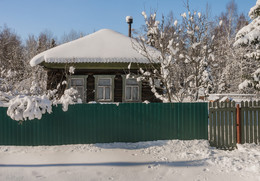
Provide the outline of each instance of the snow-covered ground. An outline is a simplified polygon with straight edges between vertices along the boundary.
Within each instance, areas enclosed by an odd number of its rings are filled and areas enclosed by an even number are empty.
[[[250,144],[238,145],[238,149],[231,151],[218,150],[209,146],[208,141],[204,140],[183,141],[175,140],[170,140],[166,141],[141,142],[137,143],[122,143],[100,144],[51,146],[26,147],[8,146],[0,146],[0,180],[24,181],[37,180],[60,180],[64,181],[71,180],[75,181],[80,180],[88,180],[92,181],[107,180],[127,180],[131,181],[142,180],[189,180],[196,181],[211,180],[260,181],[260,145]]]

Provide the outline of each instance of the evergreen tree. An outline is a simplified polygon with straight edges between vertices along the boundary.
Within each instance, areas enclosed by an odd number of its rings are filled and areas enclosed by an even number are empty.
[[[245,56],[243,57],[247,60],[248,60],[252,59],[260,61],[260,0],[257,0],[256,5],[250,9],[249,14],[250,19],[251,18],[252,22],[245,26],[240,30],[238,32],[236,35],[236,40],[234,44],[234,46],[245,50],[246,52]],[[250,78],[245,80],[244,82],[239,85],[239,89],[243,89],[247,87],[253,87],[257,90],[260,90],[260,72],[259,61],[258,63],[257,68]]]

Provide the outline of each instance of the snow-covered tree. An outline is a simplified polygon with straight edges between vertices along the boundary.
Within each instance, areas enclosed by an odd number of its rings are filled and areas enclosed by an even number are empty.
[[[62,82],[59,86],[57,90],[46,91],[46,71],[41,66],[31,67],[29,64],[30,59],[37,54],[57,45],[51,33],[47,32],[41,33],[38,38],[32,35],[30,35],[26,41],[24,47],[19,37],[6,26],[2,29],[0,29],[0,106],[4,106],[8,107],[7,114],[13,119],[21,122],[28,119],[40,119],[45,112],[51,113],[52,105],[61,104],[63,105],[63,110],[67,112],[69,104],[75,104],[77,102],[76,96],[77,90],[73,89],[73,88],[65,90],[64,94],[58,95],[59,87],[66,87],[66,82]]]
[[[13,91],[15,87],[22,79],[24,75],[25,62],[24,61],[23,48],[22,43],[19,36],[16,33],[6,26],[5,25],[2,29],[0,26],[0,78],[2,83],[0,86],[0,91]]]
[[[145,22],[146,26],[145,24],[146,38],[146,44],[147,44],[156,48],[157,48],[161,47],[159,46],[160,32],[159,27],[160,21],[156,20],[156,12],[152,14],[148,17],[146,13],[143,10],[142,14],[144,18]]]
[[[183,71],[185,71],[185,67],[183,67],[183,58],[179,51],[183,44],[178,37],[180,33],[180,27],[177,21],[172,21],[171,19],[172,25],[168,22],[164,23],[164,16],[161,22],[156,19],[156,13],[151,14],[148,19],[145,12],[142,12],[146,25],[145,30],[146,34],[142,35],[138,39],[139,45],[135,48],[150,61],[150,65],[145,69],[140,69],[140,80],[145,80],[149,82],[152,91],[156,97],[164,102],[179,102],[183,100],[184,91],[183,86]],[[147,45],[147,44],[156,48],[160,52],[159,56],[157,51],[156,56],[151,53],[153,53]],[[178,60],[182,60],[182,62]]]
[[[257,0],[256,5],[250,9],[249,14],[250,19],[251,18],[252,22],[240,29],[236,35],[236,40],[234,44],[234,46],[245,50],[247,52],[244,56],[244,58],[248,60],[252,59],[260,61],[260,0]],[[246,80],[242,83],[239,85],[239,89],[242,89],[248,87],[253,87],[257,90],[260,90],[260,79],[259,74],[260,70],[259,63],[258,64],[254,73],[253,73],[251,78]]]
[[[227,5],[225,11],[218,16],[214,22],[213,26],[214,36],[215,34],[214,49],[215,58],[212,64],[212,74],[216,83],[215,92],[220,93],[228,93],[232,92],[234,93],[238,93],[238,86],[241,81],[242,77],[246,76],[250,71],[250,67],[243,57],[244,52],[240,50],[239,51],[233,48],[233,45],[235,41],[235,36],[237,32],[240,28],[248,23],[247,19],[246,19],[244,14],[238,14],[237,7],[236,3],[234,1],[230,1]]]
[[[41,32],[38,37],[37,46],[37,53],[40,53],[51,48],[55,47],[56,45],[55,39],[51,31],[46,30],[46,31]]]
[[[40,95],[46,92],[47,74],[43,67],[39,66],[32,67],[29,65],[29,61],[36,55],[41,52],[47,50],[56,46],[56,42],[51,32],[47,31],[43,32],[41,32],[38,37],[32,36],[34,35],[29,35],[26,41],[25,48],[25,57],[27,64],[26,71],[25,71],[27,75],[25,77],[22,83],[23,84],[23,88],[27,90],[29,94],[38,95]]]
[[[1,82],[0,87],[0,91],[6,92],[13,91],[14,91],[15,87],[14,89],[16,82],[17,84],[17,79],[20,80],[17,77],[17,72],[15,70],[13,71],[10,69],[8,70],[3,67],[0,67],[0,78]]]
[[[183,30],[182,28],[183,35],[183,39],[185,44],[185,48],[183,52],[183,56],[185,57],[185,62],[189,68],[188,67],[189,76],[186,80],[188,93],[189,93],[189,97],[190,101],[197,101],[200,95],[204,97],[208,95],[213,89],[213,81],[211,73],[210,61],[214,60],[213,47],[214,36],[211,33],[209,27],[209,23],[206,15],[195,11],[191,12],[188,5],[187,6],[188,13],[182,13]]]
[[[20,38],[16,33],[6,26],[5,25],[2,29],[0,26],[0,65],[4,67],[5,69],[10,70],[15,70],[21,72],[19,71],[23,70],[24,65],[23,58],[23,49],[22,42]]]
[[[145,21],[147,34],[140,37],[141,45],[139,48],[141,53],[146,56],[151,63],[149,70],[140,70],[142,77],[149,81],[152,89],[156,97],[166,102],[179,102],[188,97],[190,101],[197,101],[199,98],[199,94],[206,97],[213,88],[213,83],[210,66],[210,60],[214,59],[212,47],[213,38],[211,38],[211,34],[208,28],[207,18],[202,13],[192,12],[191,13],[188,8],[188,13],[182,13],[183,23],[179,24],[177,20],[171,20],[171,25],[166,26],[160,23],[156,18],[156,14],[152,14],[149,19],[144,11],[143,14]],[[149,54],[144,43],[152,46],[159,50],[161,54],[159,57],[155,58]],[[160,81],[160,86],[155,84]]]

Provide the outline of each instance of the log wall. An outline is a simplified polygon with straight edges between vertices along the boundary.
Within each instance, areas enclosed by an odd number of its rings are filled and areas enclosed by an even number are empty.
[[[87,82],[87,88],[86,92],[87,98],[86,102],[95,101],[95,80],[94,75],[116,75],[114,81],[114,102],[122,102],[123,90],[123,80],[122,75],[126,75],[128,70],[97,70],[95,69],[91,70],[87,69],[89,70],[75,70],[74,76],[75,75],[88,75]],[[65,80],[66,80],[66,75],[64,71],[59,69],[49,69],[47,74],[48,76],[47,85],[47,89],[49,90],[56,89],[58,84]],[[142,102],[146,100],[150,102],[161,102],[160,100],[156,98],[152,92],[148,82],[142,82]],[[60,96],[66,88],[64,85],[60,87],[59,94]],[[138,71],[136,70],[131,70],[132,73],[136,73]]]

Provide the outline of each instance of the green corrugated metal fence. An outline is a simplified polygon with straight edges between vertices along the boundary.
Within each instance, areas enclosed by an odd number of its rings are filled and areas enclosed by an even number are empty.
[[[73,144],[101,143],[116,142],[133,142],[172,139],[190,140],[193,139],[208,139],[208,103],[152,103],[148,104],[138,103],[123,103],[118,105],[114,104],[79,104],[70,106],[68,112],[63,112],[61,107],[53,107],[53,114],[45,114],[41,120],[36,120],[24,121],[22,125],[13,120],[6,115],[7,108],[0,108],[0,145],[50,145]]]

